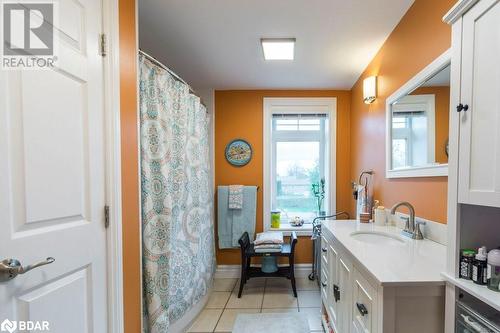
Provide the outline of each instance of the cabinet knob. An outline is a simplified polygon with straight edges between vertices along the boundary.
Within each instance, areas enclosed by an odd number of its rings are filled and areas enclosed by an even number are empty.
[[[326,253],[327,252],[327,248],[324,247],[320,250],[322,250],[322,252]]]
[[[326,287],[327,285],[327,283],[322,281],[321,283],[323,287]]]
[[[461,103],[456,107],[457,111],[457,112],[466,111],[467,111],[469,107],[468,106],[467,104],[464,105]]]

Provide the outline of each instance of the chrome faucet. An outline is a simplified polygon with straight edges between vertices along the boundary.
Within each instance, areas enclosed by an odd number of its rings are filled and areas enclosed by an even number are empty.
[[[420,225],[423,224],[425,225],[425,222],[416,222],[415,217],[415,210],[413,206],[408,202],[402,201],[404,202],[399,202],[394,205],[391,209],[391,214],[394,216],[398,207],[403,206],[407,207],[409,211],[409,217],[401,217],[406,221],[404,230],[401,232],[405,236],[417,240],[421,240],[424,238],[422,233],[420,229]]]

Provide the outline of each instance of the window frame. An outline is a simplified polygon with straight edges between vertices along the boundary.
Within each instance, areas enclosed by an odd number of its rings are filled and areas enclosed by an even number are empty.
[[[270,223],[270,215],[272,204],[273,193],[276,189],[272,181],[273,173],[275,173],[276,157],[273,153],[275,142],[273,135],[273,114],[318,114],[325,113],[328,117],[328,126],[325,130],[327,139],[325,143],[328,147],[325,149],[328,153],[328,161],[329,173],[324,175],[327,185],[327,204],[330,212],[336,212],[336,147],[337,109],[336,105],[337,99],[332,97],[304,98],[272,98],[266,97],[263,101],[263,125],[264,129],[263,134],[263,145],[264,149],[263,168],[264,179],[263,186],[263,225],[264,231],[272,230]],[[296,231],[300,235],[311,235],[312,228],[312,224],[306,224],[301,227],[293,227],[288,224],[283,223],[279,230],[287,234],[292,231]]]

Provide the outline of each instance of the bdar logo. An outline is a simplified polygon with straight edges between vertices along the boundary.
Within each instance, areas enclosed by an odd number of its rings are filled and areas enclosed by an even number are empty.
[[[7,332],[12,333],[16,330],[17,326],[16,322],[13,322],[8,319],[6,319],[1,323],[0,328],[0,330],[4,332]]]

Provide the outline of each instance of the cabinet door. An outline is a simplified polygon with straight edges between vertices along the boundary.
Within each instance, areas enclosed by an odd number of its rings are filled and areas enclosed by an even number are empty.
[[[351,313],[352,315],[352,332],[357,333],[371,333],[377,331],[376,319],[377,317],[377,296],[376,291],[358,271],[354,269],[354,281],[353,285]]]
[[[351,262],[346,258],[342,256],[339,256],[338,267],[338,296],[336,300],[339,306],[338,308],[339,324],[339,332],[345,333],[349,331],[351,312],[351,306],[352,288],[351,288],[353,276],[353,270]]]
[[[500,60],[500,0],[481,0],[463,16],[461,99],[461,103],[468,106],[468,110],[462,110],[460,117],[459,170],[459,202],[487,206],[500,207]]]
[[[336,286],[338,286],[338,269],[339,255],[333,244],[329,244],[328,251],[329,276],[328,291],[328,309],[330,313],[331,320],[334,326],[335,332],[341,332],[339,328],[339,322],[341,317],[339,315],[339,305],[335,298],[335,294],[334,294]]]

